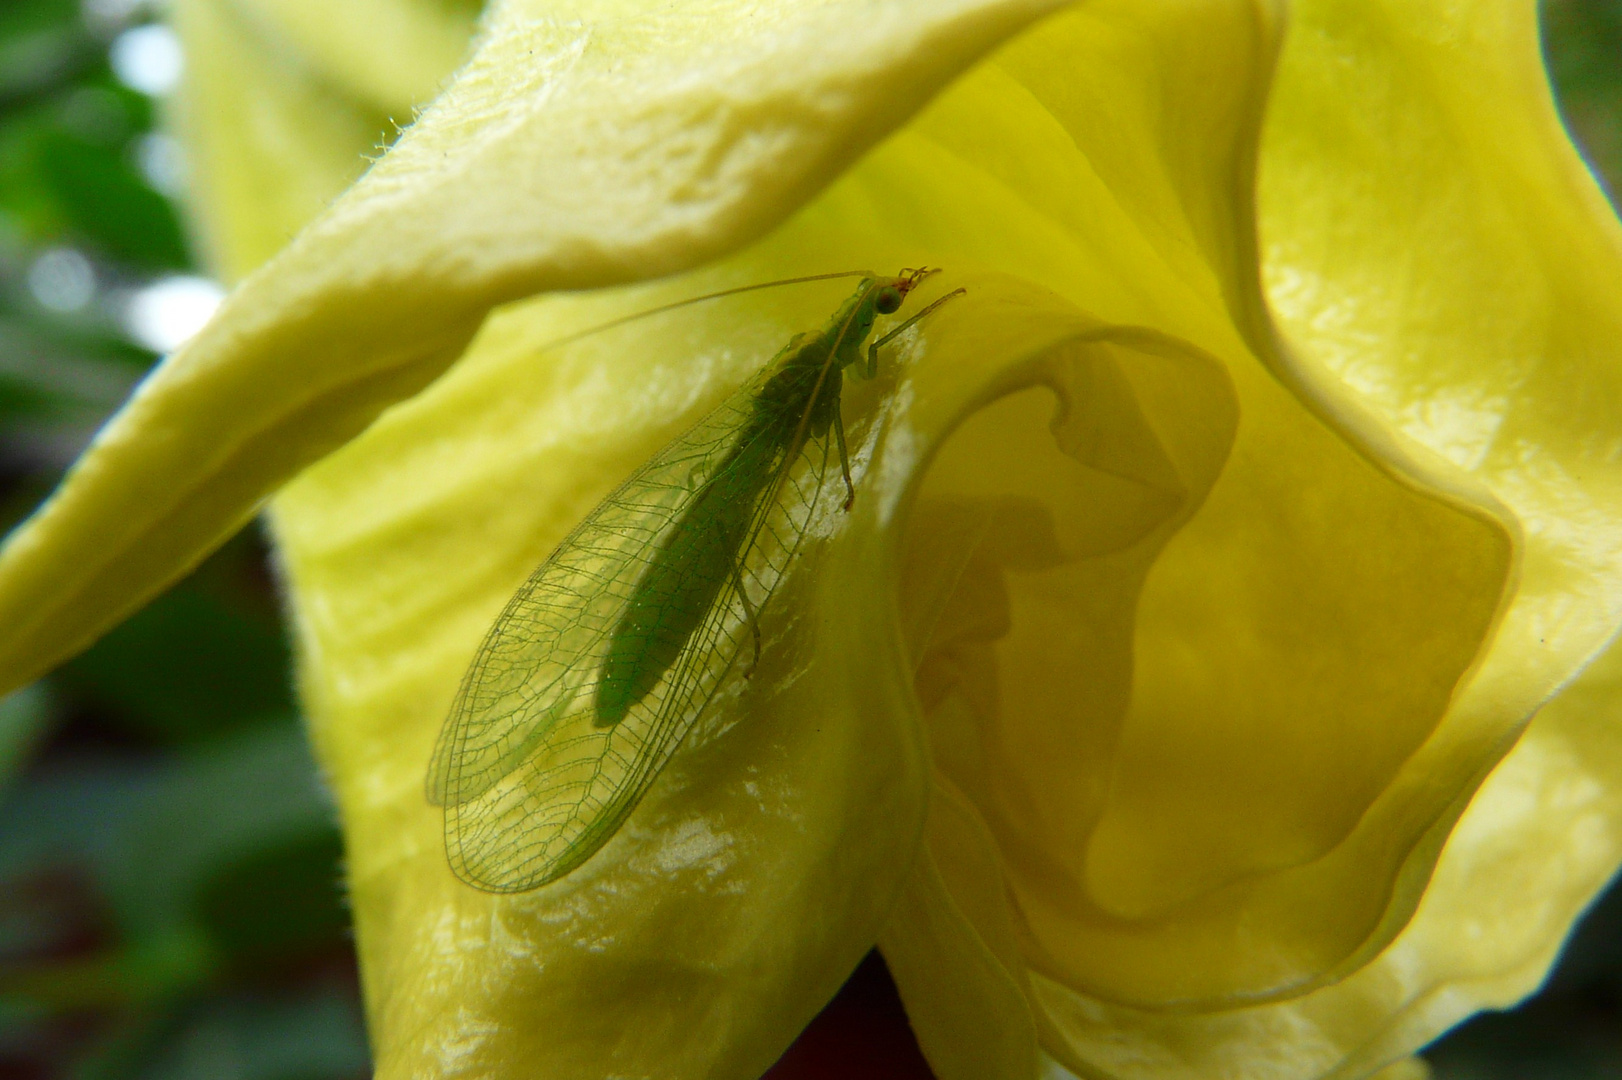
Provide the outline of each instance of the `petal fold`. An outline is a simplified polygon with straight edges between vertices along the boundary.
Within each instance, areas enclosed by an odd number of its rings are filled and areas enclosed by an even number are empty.
[[[1533,8],[1324,4],[1297,5],[1260,143],[1262,271],[1283,339],[1276,349],[1233,317],[1253,356],[1185,330],[1227,365],[1240,417],[1222,472],[1120,608],[1122,622],[1076,654],[1095,657],[1130,634],[1133,652],[1065,700],[1040,652],[1055,626],[1020,627],[1053,589],[1022,584],[1030,562],[971,531],[981,557],[933,554],[951,535],[925,526],[908,548],[921,565],[967,566],[955,596],[932,595],[939,573],[913,578],[911,606],[940,611],[918,677],[936,758],[980,820],[943,842],[935,828],[886,945],[932,1061],[971,1059],[911,957],[971,954],[1001,970],[961,992],[991,1016],[1022,976],[1038,1043],[1078,1075],[1348,1077],[1412,1068],[1405,1057],[1474,1009],[1510,1003],[1536,986],[1571,920],[1616,869],[1610,660],[1583,669],[1616,631],[1615,584],[1622,529],[1614,495],[1617,327],[1618,225],[1560,130],[1540,67]],[[1008,898],[1000,908],[946,868],[1000,861]],[[1204,85],[1156,83],[1155,106],[1175,117],[1208,105]],[[1008,435],[968,421],[961,459],[977,460]],[[1011,685],[1054,691],[1054,702],[1032,712]],[[1146,477],[1164,455],[1122,438]],[[1093,138],[1076,142],[1089,162],[1122,154]],[[996,946],[1011,925],[1022,946],[1015,961]],[[1075,133],[1058,97],[1043,106]],[[1270,401],[1269,383],[1289,389],[1294,402]],[[1002,131],[1006,154],[1030,145]],[[927,949],[911,937],[951,933]],[[1026,733],[1054,743],[1006,745]]]

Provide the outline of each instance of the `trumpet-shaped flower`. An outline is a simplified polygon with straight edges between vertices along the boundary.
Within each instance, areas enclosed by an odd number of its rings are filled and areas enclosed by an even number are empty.
[[[1621,230],[1560,129],[1539,62],[1533,4],[1220,0],[833,0],[822,4],[499,1],[461,62],[472,14],[454,3],[181,0],[176,11],[191,59],[179,120],[193,152],[200,231],[217,267],[240,282],[215,320],[150,378],[0,559],[0,671],[16,686],[84,646],[270,503],[313,738],[338,796],[379,1076],[754,1077],[769,1065],[875,942],[891,966],[923,1049],[942,1080],[1076,1074],[1121,1079],[1357,1077],[1387,1069],[1473,1009],[1512,1002],[1535,987],[1574,917],[1622,860],[1622,655],[1606,649],[1622,618]],[[968,289],[886,352],[880,378],[846,393],[858,500],[820,523],[760,623],[767,645],[751,678],[732,678],[628,823],[587,864],[541,890],[492,896],[453,877],[423,780],[436,735],[478,641],[517,586],[597,500],[840,298],[807,285],[718,300],[547,347],[578,330],[697,293],[824,270],[945,266],[931,293]],[[417,102],[427,106],[360,178],[361,152]]]

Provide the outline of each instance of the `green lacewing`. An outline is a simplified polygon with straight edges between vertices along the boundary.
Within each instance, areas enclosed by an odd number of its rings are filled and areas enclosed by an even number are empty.
[[[667,305],[631,318],[753,289],[856,276],[861,283],[818,330],[796,334],[761,371],[706,417],[663,448],[586,516],[513,595],[477,650],[439,736],[427,778],[428,800],[444,808],[446,853],[455,875],[474,887],[499,894],[526,891],[558,879],[588,860],[621,827],[709,703],[747,640],[759,659],[758,615],[787,573],[823,487],[834,437],[848,511],[854,497],[840,406],[844,368],[871,379],[881,347],[964,289],[941,297],[866,346],[878,317],[897,313],[908,295],[935,270],[921,267],[889,277],[859,270],[749,286]]]

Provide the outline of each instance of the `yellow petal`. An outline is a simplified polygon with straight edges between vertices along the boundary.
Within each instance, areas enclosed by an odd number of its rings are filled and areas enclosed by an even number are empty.
[[[1030,987],[1013,915],[1004,901],[1006,881],[992,840],[979,816],[955,788],[940,783],[932,790],[927,844],[881,937],[882,952],[897,981],[911,1023],[937,1079],[1025,1080],[1040,1075],[1041,1048],[1037,1017],[1029,1002]],[[936,860],[951,860],[950,883]]]
[[[931,840],[933,859],[908,885],[915,926],[887,929],[884,943],[915,1018],[942,1011],[924,956],[976,956],[1002,973],[979,986],[985,1015],[1000,1015],[1024,964],[1038,1040],[1079,1074],[1145,1078],[1265,1075],[1361,1077],[1403,1057],[1476,1008],[1505,1004],[1534,988],[1571,921],[1622,860],[1612,744],[1602,733],[1616,705],[1606,664],[1561,687],[1614,632],[1622,520],[1614,442],[1618,226],[1558,127],[1539,65],[1533,9],[1308,4],[1297,10],[1269,108],[1260,205],[1269,287],[1292,348],[1271,365],[1276,376],[1377,459],[1433,489],[1428,509],[1316,451],[1300,417],[1269,408],[1239,366],[1237,442],[1209,498],[1157,560],[1126,615],[1134,649],[1130,679],[1095,677],[1069,711],[1104,765],[1091,773],[1096,812],[1057,744],[996,756],[1011,727],[974,694],[991,640],[996,678],[1009,681],[1024,603],[1013,564],[1002,559],[1012,630],[960,616],[934,644],[949,667],[920,669],[921,696],[951,705],[932,714],[937,757],[982,817]],[[974,1027],[942,1023],[919,1031],[933,1062],[973,1059]],[[1557,694],[1459,823],[1432,881],[1429,870],[1477,781],[1542,702]],[[1153,105],[1176,116],[1204,102],[1207,84],[1189,79],[1181,99],[1156,82]],[[1013,904],[998,910],[979,870],[1000,852]],[[1120,624],[1080,652],[1094,658],[1129,632]],[[1019,1075],[1016,1053],[1000,1069],[980,1059],[978,1075]],[[964,428],[972,459],[997,440]],[[1052,792],[1065,784],[1079,790],[1058,810]],[[1066,827],[1075,839],[1034,844]],[[1009,925],[1022,951],[1007,959]]]
[[[641,278],[691,266],[762,232],[973,59],[1056,4],[1042,0],[968,0],[893,8],[861,19],[862,35],[844,33],[865,4],[784,9],[764,19],[752,4],[688,14],[662,5],[628,6],[598,25],[538,0],[501,5],[476,56],[412,131],[311,227],[232,294],[213,323],[147,380],[130,404],[105,430],[57,495],[0,554],[0,613],[11,632],[0,646],[0,682],[17,686],[74,653],[240,527],[282,481],[361,431],[384,407],[421,389],[457,357],[491,306],[534,292]]]
[[[928,333],[930,361],[912,373],[915,399],[938,395],[952,406],[911,424],[921,448],[901,482],[915,484],[925,451],[952,431],[964,413],[1027,386],[1048,386],[1070,406],[1056,430],[1059,450],[1034,440],[1052,409],[1037,390],[1007,398],[968,421],[934,467],[914,518],[928,536],[947,537],[952,530],[932,527],[927,499],[937,494],[945,512],[1015,495],[1035,504],[1035,515],[999,514],[990,567],[965,575],[967,581],[997,585],[999,562],[1027,575],[1016,584],[1011,572],[1005,586],[1037,617],[1014,620],[1011,628],[969,616],[995,610],[996,599],[968,598],[963,615],[946,609],[920,621],[938,634],[967,633],[970,645],[983,625],[1003,649],[1008,692],[990,703],[994,716],[975,716],[972,699],[963,710],[992,743],[1016,735],[1049,742],[1026,752],[983,755],[1013,781],[1002,790],[954,773],[939,694],[924,688],[941,767],[970,794],[982,813],[1032,773],[1064,781],[1049,788],[1027,785],[1022,793],[1052,800],[1046,822],[1015,803],[989,831],[1003,847],[992,858],[1004,865],[1014,888],[1041,902],[1049,866],[1086,859],[1087,845],[1064,843],[1064,830],[1085,831],[1091,819],[1084,801],[1100,794],[1099,773],[1109,767],[1109,730],[1096,728],[1104,752],[1092,755],[1078,737],[1093,734],[1073,721],[1077,701],[1105,710],[1120,702],[1098,692],[1127,670],[1111,613],[1131,613],[1133,591],[1141,587],[1147,567],[1185,564],[1223,569],[1224,538],[1240,536],[1228,565],[1246,566],[1254,551],[1307,549],[1306,569],[1282,576],[1269,592],[1238,598],[1269,613],[1265,603],[1307,589],[1338,596],[1351,617],[1346,628],[1329,627],[1358,649],[1342,677],[1359,690],[1373,667],[1393,656],[1444,687],[1468,665],[1486,629],[1508,570],[1506,532],[1491,517],[1467,507],[1420,463],[1396,457],[1390,465],[1408,470],[1401,482],[1377,468],[1354,446],[1283,392],[1245,348],[1228,297],[1244,297],[1242,283],[1223,288],[1221,276],[1189,253],[1225,250],[1221,244],[1177,244],[1127,214],[1094,177],[1086,219],[1089,235],[1060,231],[1032,206],[1064,206],[1058,195],[1088,195],[1089,168],[1076,157],[1074,138],[1010,73],[1053,70],[1055,54],[1094,58],[1083,48],[1094,34],[1096,55],[1134,36],[1089,18],[1056,21],[1014,47],[1001,64],[980,68],[905,131],[891,139],[800,216],[727,269],[743,280],[829,265],[837,255],[883,266],[920,251],[948,265],[996,265],[1053,283],[1106,318],[1077,318],[1070,351],[992,343],[987,339],[1018,325],[1020,305],[1041,308],[1037,300],[990,303],[999,295],[985,278],[972,283],[970,297],[942,314]],[[555,308],[543,305],[492,324],[468,361],[452,376],[307,477],[280,502],[280,532],[299,591],[322,616],[307,626],[312,655],[322,656],[312,688],[327,757],[336,762],[369,762],[357,777],[379,776],[380,748],[397,768],[388,784],[368,785],[367,798],[351,816],[360,850],[372,852],[390,869],[363,878],[379,906],[392,912],[403,883],[443,871],[433,841],[433,816],[422,812],[412,763],[421,761],[470,645],[530,564],[620,475],[658,444],[653,432],[676,425],[671,413],[683,403],[712,398],[718,377],[712,366],[659,360],[657,337],[571,368],[561,383],[553,368],[525,368],[533,346],[561,332]],[[1016,922],[1026,963],[1082,986],[1103,985],[1115,996],[1216,998],[1271,992],[1326,978],[1380,933],[1393,863],[1386,864],[1386,878],[1366,877],[1341,911],[1300,903],[1312,893],[1281,873],[1262,900],[1282,909],[1294,903],[1297,918],[1273,928],[1296,952],[1281,958],[1237,947],[1231,928],[1238,905],[1226,897],[1136,934],[1114,934],[1120,919],[1085,896],[1067,910],[1059,903],[1033,950],[1028,906]],[[450,956],[431,962],[414,942],[439,921],[434,912],[457,909],[454,894],[440,894],[439,902],[415,901],[399,916],[363,917],[362,924],[380,927],[377,938],[362,938],[371,968],[380,971],[393,955],[411,955],[416,966],[442,972],[444,998],[423,995],[421,982],[387,979],[377,991],[381,1000],[443,1019],[436,1026],[394,1021],[385,1005],[379,1019],[379,1041],[419,1055],[459,1030],[446,1002],[487,1001],[491,1010],[473,1017],[490,1051],[487,1066],[536,1050],[506,1034],[522,996],[508,991],[505,975],[480,996],[466,990],[477,971],[459,971]],[[1408,637],[1371,654],[1365,639],[1413,589],[1402,580],[1384,581],[1385,559],[1348,569],[1341,552],[1368,541],[1370,531],[1417,579],[1450,582],[1452,594],[1425,595]],[[1377,791],[1392,743],[1435,721],[1442,702],[1404,695],[1393,691],[1399,713],[1384,744],[1375,743],[1371,773],[1350,778]],[[1288,707],[1264,714],[1243,745],[1216,760],[1220,773],[1258,747],[1276,743],[1298,716]],[[1258,665],[1250,677],[1260,683],[1285,680],[1297,695],[1315,686],[1288,668],[1289,650],[1323,648],[1317,638],[1280,634],[1284,659]],[[1350,783],[1327,792],[1327,808],[1300,826],[1309,841],[1356,814]],[[366,528],[337,531],[388,478],[420,490],[408,505],[399,491],[379,501]],[[841,795],[780,773],[784,787],[837,823]],[[1401,855],[1417,848],[1435,817],[1414,816],[1378,836]],[[838,699],[811,695],[835,680],[807,680],[804,715],[837,728]],[[1046,1044],[1065,1046],[1071,1021],[1060,1001],[1037,1016]],[[1306,779],[1286,773],[1274,794],[1309,807],[1323,767]],[[1152,205],[1157,191],[1174,207],[1176,185],[1148,173],[1132,191],[1140,205]],[[765,862],[746,861],[729,869],[761,895],[774,874]],[[1052,177],[1062,192],[1011,190],[999,175]],[[429,565],[445,580],[414,609],[404,610],[407,589],[421,589]],[[780,910],[785,927],[800,926],[816,908],[800,896]],[[526,911],[523,941],[554,941],[541,915]],[[1206,648],[1219,657],[1234,637],[1220,622],[1207,630]],[[624,850],[617,859],[604,852],[603,874],[634,871],[635,859]],[[1193,569],[1162,584],[1168,597],[1189,596]],[[1232,862],[1256,857],[1241,830],[1237,852],[1214,847],[1214,855]],[[820,987],[839,957],[831,952],[803,983]],[[1254,799],[1221,808],[1242,824],[1259,809]],[[478,551],[464,577],[444,571],[459,552]],[[1191,37],[1209,28],[1187,27],[1168,11],[1161,28]],[[1302,753],[1298,742],[1269,759],[1273,765],[1295,765]],[[1350,859],[1329,882],[1335,886],[1370,866]],[[591,979],[591,968],[556,970],[566,986]],[[1240,54],[1265,57],[1265,42],[1240,36]],[[1228,145],[1226,154],[1213,152],[1210,173],[1229,166],[1240,151]],[[1252,96],[1239,87],[1228,98],[1239,118]],[[1237,209],[1225,230],[1211,225],[1208,235],[1240,236]],[[1175,963],[1184,948],[1200,949],[1198,968]],[[1180,338],[1131,327],[1136,321],[1176,329]],[[456,418],[456,438],[449,438],[430,417]],[[867,887],[886,893],[894,876],[877,872]],[[1206,514],[1218,494],[1234,504],[1224,515]],[[904,993],[916,1004],[928,1004],[902,971]],[[1241,141],[1247,124],[1235,119],[1222,128]],[[1157,624],[1160,640],[1177,632],[1174,618]],[[1041,547],[1044,529],[1056,532],[1056,553]],[[673,889],[662,903],[677,911],[687,907]],[[1043,161],[1045,170],[1013,169],[1009,162]],[[1078,665],[1097,641],[1097,668]],[[927,562],[928,545],[920,541],[908,557]],[[1263,835],[1263,844],[1284,845],[1297,839],[1283,829],[1284,841]],[[494,456],[500,470],[488,476],[479,463]],[[991,132],[974,122],[989,116],[1003,125]],[[432,556],[401,540],[421,536]],[[1081,63],[1085,70],[1115,71],[1118,65]],[[379,636],[353,638],[370,620]],[[860,614],[833,622],[866,628]],[[1077,943],[1101,946],[1094,962]],[[514,434],[508,424],[535,425],[527,434]],[[1328,750],[1344,750],[1357,729]],[[485,430],[492,417],[508,417],[493,431]],[[480,532],[492,521],[501,527],[494,536]],[[404,653],[402,635],[421,644]],[[1174,542],[1186,545],[1174,558],[1166,554]],[[890,692],[881,682],[868,689],[877,696]],[[1021,1061],[1017,1036],[1007,1051]],[[1292,502],[1306,502],[1307,512],[1292,511]],[[724,835],[748,831],[737,822]],[[1102,234],[1098,247],[1080,242]],[[680,802],[658,811],[668,818]],[[556,990],[539,998],[565,1000]],[[705,340],[684,332],[676,340]],[[647,947],[640,939],[625,955]],[[925,967],[917,980],[938,974]],[[1459,620],[1460,607],[1475,618]],[[863,840],[858,855],[876,842]],[[1432,814],[1447,810],[1443,798]],[[447,504],[466,514],[447,514]]]
[[[469,15],[441,7],[407,2],[367,4],[223,4],[208,0],[176,0],[171,13],[186,50],[188,72],[169,116],[187,148],[189,205],[194,227],[209,266],[227,280],[235,282],[269,258],[357,178],[387,138],[433,95],[466,52]]]
[[[157,377],[46,514],[0,558],[0,609],[30,640],[0,655],[16,678],[70,649],[185,564],[276,484],[438,374],[492,303],[540,289],[619,281],[732,253],[837,174],[806,209],[706,273],[640,292],[514,306],[490,321],[462,364],[289,487],[275,516],[297,603],[306,698],[349,828],[360,940],[382,1075],[462,1070],[744,1076],[759,1072],[880,930],[926,1050],[944,1076],[1029,1076],[1046,1053],[1091,1076],[1365,1075],[1401,1059],[1449,1017],[1444,981],[1471,977],[1448,930],[1479,885],[1424,888],[1457,814],[1522,723],[1613,631],[1617,522],[1604,434],[1616,397],[1602,376],[1614,335],[1614,233],[1602,233],[1538,84],[1530,21],[1382,20],[1376,7],[1303,9],[1272,85],[1279,24],[1249,4],[1096,4],[1048,21],[969,74],[845,173],[854,158],[1036,6],[886,8],[854,34],[825,9],[602,20],[507,4],[475,60],[418,127],[298,243],[245,283],[215,328]],[[948,265],[972,291],[925,326],[889,394],[852,395],[864,494],[777,606],[783,652],[721,708],[620,838],[550,892],[494,899],[453,883],[420,785],[429,744],[476,639],[523,574],[596,498],[830,301],[757,299],[539,359],[536,346],[599,317],[720,285],[856,264],[886,270],[923,261]],[[1598,843],[1570,886],[1518,892],[1548,905],[1475,993],[1522,985],[1612,853]],[[1549,755],[1481,807],[1522,806],[1523,838],[1545,839],[1565,759]],[[1530,101],[1553,168],[1522,170],[1492,155],[1504,103]],[[1254,159],[1266,114],[1262,230],[1289,350],[1274,348],[1252,235]],[[938,771],[924,858],[909,864],[926,802],[918,706]],[[1448,243],[1383,242],[1440,204]],[[1492,868],[1549,864],[1486,859],[1468,820],[1447,855]],[[1442,177],[1484,198],[1413,199],[1414,175]],[[1519,307],[1483,266],[1515,274]],[[903,581],[899,630],[883,582]]]
[[[1064,1040],[1045,1043],[1079,1072],[1143,1080],[1195,1080],[1227,1072],[1248,1075],[1264,1060],[1282,1077],[1362,1078],[1412,1052],[1480,1009],[1508,1007],[1538,989],[1575,919],[1614,875],[1622,855],[1622,649],[1613,647],[1542,711],[1477,795],[1454,831],[1413,920],[1381,955],[1343,981],[1295,1000],[1193,1016],[1137,1011],[1086,999],[1039,978],[1033,1000],[1053,1019]]]
[[[556,354],[538,349],[570,322],[633,305],[626,297],[525,304],[494,319],[456,370],[288,487],[275,503],[276,534],[297,596],[305,692],[321,757],[331,764],[349,835],[349,875],[381,1075],[449,1068],[446,1047],[456,1047],[455,1068],[499,1073],[526,1067],[566,1075],[757,1076],[826,1000],[890,918],[922,829],[926,784],[921,739],[888,589],[899,533],[883,526],[903,513],[921,466],[964,414],[1020,384],[1070,386],[1121,353],[1211,374],[1163,389],[1191,410],[1223,385],[1213,361],[1153,332],[1103,326],[1028,284],[1001,277],[957,275],[970,294],[935,316],[913,349],[903,385],[853,386],[846,398],[860,497],[803,556],[804,571],[775,599],[762,628],[770,647],[751,678],[735,677],[645,803],[601,852],[557,884],[521,896],[482,895],[452,878],[441,844],[442,815],[423,798],[424,768],[452,695],[481,635],[528,572],[587,509],[724,387],[737,382],[818,309],[754,299],[748,323],[718,304],[636,324]],[[878,192],[861,170],[727,271],[756,278],[786,272],[814,241],[873,245],[872,229],[851,210]]]
[[[338,4],[317,0],[234,0],[227,15],[249,30],[264,47],[295,51],[300,68],[330,87],[335,85],[404,126],[415,110],[433,98],[467,54],[474,23],[482,4],[477,0],[346,0]]]

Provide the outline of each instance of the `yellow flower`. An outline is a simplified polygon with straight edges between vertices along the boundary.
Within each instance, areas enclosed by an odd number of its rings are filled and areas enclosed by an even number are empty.
[[[1605,650],[1622,617],[1622,455],[1618,454],[1622,233],[1558,126],[1540,66],[1532,3],[1342,2],[944,0],[808,4],[500,2],[456,75],[466,10],[398,0],[275,4],[184,0],[178,11],[194,67],[182,119],[198,160],[200,217],[217,266],[244,278],[214,323],[151,378],[0,560],[0,671],[16,686],[80,648],[248,520],[272,493],[313,736],[339,798],[379,1075],[754,1077],[775,1058],[875,940],[893,969],[922,1046],[941,1078],[1039,1077],[1049,1065],[1120,1079],[1364,1077],[1392,1064],[1474,1009],[1512,1002],[1535,987],[1571,921],[1622,860],[1622,655]],[[833,300],[785,291],[638,323],[563,354],[536,350],[571,329],[719,286],[834,269],[924,264],[970,290],[893,357],[888,384],[849,396],[863,494],[774,601],[762,669],[715,708],[624,830],[588,864],[551,887],[510,897],[477,893],[450,876],[422,779],[436,731],[479,637],[525,574],[606,491]],[[445,78],[443,93],[346,192],[358,152]]]

